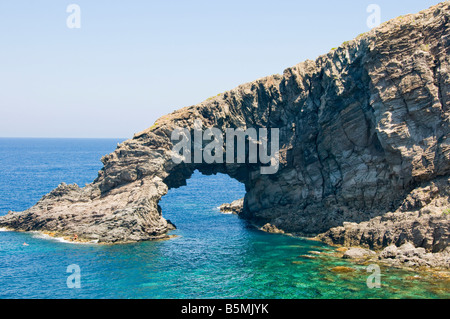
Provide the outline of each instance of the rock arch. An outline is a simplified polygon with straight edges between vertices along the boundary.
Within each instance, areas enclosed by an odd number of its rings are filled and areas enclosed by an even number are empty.
[[[119,145],[114,152],[102,158],[104,166],[95,182],[82,189],[75,185],[61,185],[27,211],[0,217],[0,226],[23,230],[40,230],[65,235],[78,234],[79,238],[104,242],[124,242],[162,238],[172,226],[162,216],[157,202],[170,188],[181,186],[196,168],[205,174],[224,173],[244,183],[246,187],[243,217],[259,224],[270,223],[284,231],[313,236],[348,222],[361,222],[397,209],[419,209],[438,198],[448,196],[448,178],[450,170],[449,120],[450,98],[449,57],[449,4],[445,2],[419,14],[393,20],[347,43],[314,61],[307,61],[285,70],[283,74],[270,76],[240,86],[194,106],[184,108],[161,118],[150,128]],[[174,164],[171,159],[171,132],[177,127],[193,129],[195,119],[200,119],[205,128],[280,128],[280,168],[276,175],[260,175],[258,166],[246,164]],[[413,191],[431,184],[438,190],[410,204],[408,197]]]

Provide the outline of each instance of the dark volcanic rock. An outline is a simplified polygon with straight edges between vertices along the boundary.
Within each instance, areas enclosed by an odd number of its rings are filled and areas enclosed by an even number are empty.
[[[75,186],[62,185],[25,212],[0,217],[0,226],[18,230],[41,230],[69,236],[76,234],[83,239],[95,239],[107,243],[146,240],[164,237],[173,226],[163,218],[157,202],[169,189],[183,185],[196,168],[205,174],[225,173],[245,184],[247,191],[240,216],[260,226],[268,224],[282,231],[310,236],[320,235],[321,240],[336,244],[362,245],[372,249],[409,242],[433,252],[443,251],[449,244],[449,216],[443,213],[449,206],[450,145],[449,140],[450,79],[449,75],[450,3],[444,2],[425,11],[392,20],[313,61],[307,61],[285,70],[283,74],[270,76],[240,86],[197,105],[184,108],[161,118],[151,127],[119,145],[114,152],[102,158],[104,166],[96,180],[82,189]],[[203,128],[280,128],[280,167],[276,175],[261,175],[259,164],[175,164],[172,160],[171,132],[177,127],[192,129],[197,119],[202,121]]]

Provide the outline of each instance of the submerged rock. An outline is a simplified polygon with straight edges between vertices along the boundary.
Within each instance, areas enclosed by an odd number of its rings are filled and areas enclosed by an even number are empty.
[[[308,255],[301,255],[299,256],[298,257],[298,258],[309,259],[316,259],[316,256]]]
[[[342,266],[337,266],[330,269],[332,272],[341,273],[349,273],[357,271],[354,268]]]
[[[158,119],[154,125],[119,145],[114,152],[102,158],[103,167],[95,181],[83,188],[63,184],[40,200],[36,205],[23,212],[12,212],[0,218],[0,227],[26,231],[39,230],[107,243],[117,243],[165,238],[174,226],[163,218],[158,202],[170,189],[182,186],[195,170],[208,174],[224,173],[245,184],[247,192],[240,208],[229,206],[230,211],[239,211],[239,216],[259,226],[272,225],[281,231],[310,237],[315,236],[327,243],[380,250],[390,245],[400,246],[407,242],[425,249],[427,253],[443,253],[448,246],[450,235],[448,214],[450,190],[450,131],[449,127],[450,109],[450,3],[444,2],[427,10],[390,21],[312,61],[308,60],[285,70],[282,74],[272,75],[240,86],[194,106],[184,108]],[[171,135],[176,128],[185,128],[192,133],[196,119],[202,121],[202,129],[217,128],[223,132],[228,128],[279,128],[279,166],[276,174],[268,175],[261,174],[262,163],[174,163]]]

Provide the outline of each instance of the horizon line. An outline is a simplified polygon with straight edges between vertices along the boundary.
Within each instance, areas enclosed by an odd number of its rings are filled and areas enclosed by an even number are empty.
[[[7,136],[0,136],[0,139],[123,139],[127,140],[131,138],[117,137],[23,137],[17,136],[19,137]]]

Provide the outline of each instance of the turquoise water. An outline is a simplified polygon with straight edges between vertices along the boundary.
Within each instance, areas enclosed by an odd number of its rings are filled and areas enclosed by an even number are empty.
[[[0,298],[449,298],[449,280],[442,277],[443,273],[416,273],[381,267],[381,289],[369,289],[366,284],[368,274],[365,265],[356,265],[326,254],[335,252],[334,248],[312,241],[280,235],[267,234],[253,229],[235,215],[221,214],[217,208],[220,204],[240,198],[244,195],[244,186],[224,175],[204,176],[196,172],[185,187],[172,190],[160,202],[164,215],[179,227],[170,234],[178,236],[170,240],[110,246],[70,244],[44,238],[34,233],[0,232]],[[2,172],[0,179],[0,215],[10,210],[22,211],[32,205],[61,182],[83,184],[92,182],[101,166],[100,157],[114,150],[119,139],[0,139],[0,165]],[[81,270],[81,289],[67,288],[67,266],[77,263]],[[338,273],[331,270],[337,266],[351,267],[353,271],[348,273]],[[319,256],[310,251],[320,252]]]

